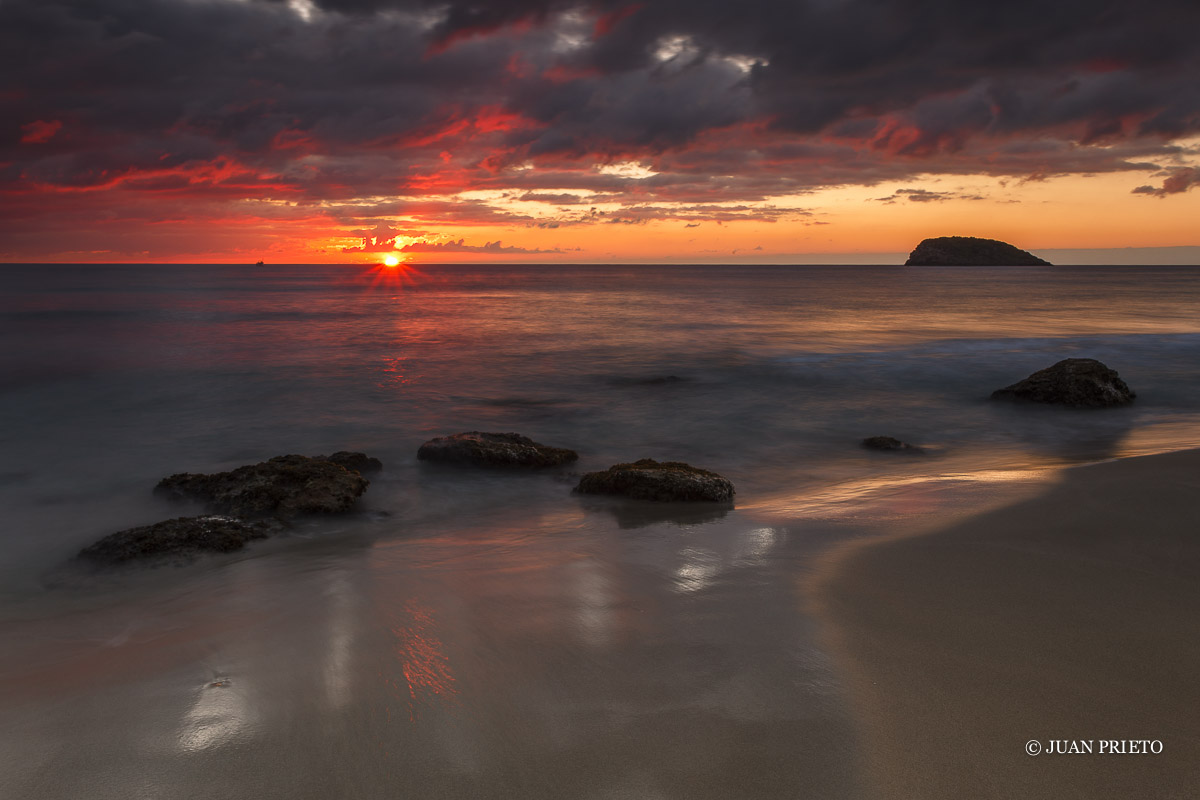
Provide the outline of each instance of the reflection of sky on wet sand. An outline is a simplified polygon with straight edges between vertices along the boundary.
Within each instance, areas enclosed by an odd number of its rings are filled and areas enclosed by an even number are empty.
[[[568,577],[572,582],[571,595],[574,602],[574,632],[581,643],[599,648],[603,648],[612,644],[612,628],[618,623],[612,607],[615,600],[615,592],[603,564],[593,558],[582,558],[567,565]]]
[[[179,749],[184,752],[195,752],[232,743],[243,730],[253,724],[253,710],[248,700],[250,688],[232,685],[230,681],[218,680],[207,685],[197,693],[196,701],[184,715],[179,729],[178,740]]]
[[[331,710],[343,709],[351,700],[353,686],[351,681],[354,640],[357,618],[358,594],[352,583],[349,571],[343,568],[329,569],[325,593],[329,608],[327,642],[323,668],[323,674],[326,700]]]
[[[395,651],[405,683],[403,689],[408,694],[410,718],[416,715],[418,706],[431,704],[437,701],[446,702],[456,693],[455,678],[450,664],[438,636],[434,611],[413,599],[404,605],[390,629],[395,638]],[[388,681],[394,689],[399,689],[394,681]]]
[[[1042,466],[1009,470],[981,470],[968,473],[943,473],[924,475],[893,475],[847,480],[832,485],[820,486],[802,491],[761,496],[741,506],[741,510],[756,515],[782,516],[787,518],[856,519],[869,522],[893,519],[910,519],[927,524],[938,519],[934,514],[955,510],[974,511],[977,498],[991,496],[1004,497],[1010,485],[1030,484],[1049,479],[1062,466],[1048,463]]]
[[[679,556],[682,563],[674,570],[674,587],[681,592],[695,592],[706,588],[719,573],[721,567],[719,555],[713,551],[697,547],[689,547],[681,551]]]
[[[751,567],[761,563],[784,534],[772,528],[755,528],[728,532],[728,536],[723,536],[724,553],[702,547],[687,547],[681,550],[678,555],[681,562],[674,572],[674,586],[677,591],[686,593],[699,591],[710,585],[719,575],[732,568]]]
[[[21,698],[21,686],[7,686],[5,702],[16,710],[0,723],[0,758],[22,796],[116,798],[153,794],[164,796],[244,796],[248,785],[256,797],[410,796],[487,797],[734,797],[859,797],[855,737],[843,707],[842,693],[797,581],[829,544],[859,531],[856,520],[809,513],[785,525],[760,523],[766,506],[812,505],[812,498],[770,498],[704,522],[668,520],[622,529],[606,509],[547,505],[410,538],[376,520],[378,535],[278,540],[258,555],[179,571],[78,618],[40,635],[39,649],[77,664],[55,674],[54,703]],[[850,490],[881,514],[917,513],[934,490],[915,484]]]

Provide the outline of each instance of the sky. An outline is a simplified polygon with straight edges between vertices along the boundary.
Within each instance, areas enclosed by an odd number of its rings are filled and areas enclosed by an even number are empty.
[[[930,235],[994,237],[1068,261],[1200,264],[1200,4],[1194,0],[598,0],[586,3],[533,0],[0,0],[0,262],[377,263],[389,256],[406,262],[890,262]]]

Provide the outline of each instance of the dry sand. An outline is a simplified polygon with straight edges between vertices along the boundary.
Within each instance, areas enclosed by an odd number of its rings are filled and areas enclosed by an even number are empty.
[[[1200,789],[1200,450],[1115,461],[1068,470],[1043,495],[939,532],[847,546],[830,558],[817,592],[833,651],[840,657],[862,727],[870,780],[882,798],[1196,798]],[[1160,740],[1161,754],[1025,754],[1029,739],[1047,749],[1051,740],[1090,741],[1095,752],[1107,740]]]

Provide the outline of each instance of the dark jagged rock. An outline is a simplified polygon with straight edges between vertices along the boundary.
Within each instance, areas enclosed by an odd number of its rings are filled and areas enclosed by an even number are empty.
[[[919,454],[924,452],[923,448],[915,446],[889,436],[874,436],[863,439],[861,443],[863,447],[873,450],[882,451],[898,451],[907,452],[913,454]]]
[[[660,501],[699,501],[732,502],[735,490],[731,482],[718,474],[679,462],[658,462],[652,459],[642,459],[632,463],[617,464],[604,471],[585,474],[575,488],[576,492],[587,494],[618,494],[640,499]]]
[[[1099,361],[1092,359],[1071,358],[1063,360],[1049,367],[1034,373],[1025,379],[1005,388],[994,391],[991,399],[1009,400],[1055,404],[1078,408],[1098,408],[1129,405],[1137,396],[1116,372]]]
[[[1014,246],[1001,241],[972,237],[951,236],[925,239],[910,254],[904,266],[1052,266],[1048,262]]]
[[[155,491],[174,500],[201,501],[217,512],[241,516],[274,515],[284,517],[300,513],[325,513],[345,511],[364,493],[370,482],[359,474],[329,461],[298,455],[286,455],[226,472],[211,474],[180,473],[165,478],[157,485]]]
[[[368,456],[360,452],[338,451],[328,456],[320,455],[313,457],[318,460],[328,461],[351,471],[356,471],[362,474],[383,470],[383,464],[379,459]]]
[[[91,564],[112,565],[174,557],[188,558],[205,552],[231,552],[241,549],[249,541],[265,538],[283,527],[278,522],[258,521],[252,522],[225,516],[200,516],[171,519],[151,525],[133,528],[108,535],[80,552],[77,558]]]
[[[420,446],[417,455],[419,460],[471,464],[493,467],[545,467],[558,466],[577,460],[578,454],[572,450],[542,445],[525,436],[514,433],[490,433],[473,431],[433,439]]]

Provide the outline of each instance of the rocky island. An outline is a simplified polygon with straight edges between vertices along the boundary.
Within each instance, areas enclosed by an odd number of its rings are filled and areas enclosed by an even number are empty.
[[[910,254],[904,266],[1052,266],[1048,262],[1010,244],[1000,241],[973,237],[952,236],[924,239]]]

